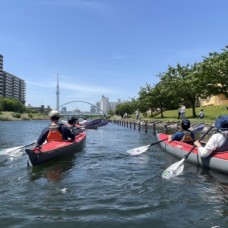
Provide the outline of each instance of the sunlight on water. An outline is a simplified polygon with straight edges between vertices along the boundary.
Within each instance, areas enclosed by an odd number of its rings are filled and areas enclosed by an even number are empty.
[[[1,180],[0,187],[0,202],[2,206],[0,210],[0,227],[36,227],[40,226],[67,227],[143,227],[226,227],[228,216],[228,186],[227,175],[216,172],[207,171],[186,162],[180,175],[169,181],[162,178],[162,174],[169,165],[179,161],[165,152],[158,145],[150,146],[147,151],[137,156],[133,156],[126,152],[132,148],[137,148],[157,141],[151,131],[147,133],[117,125],[111,123],[96,130],[86,130],[87,137],[85,147],[81,152],[56,160],[51,161],[38,167],[27,167],[28,158],[23,149],[14,153],[4,154],[4,150],[33,142],[38,136],[43,127],[47,125],[48,121],[20,121],[7,124],[0,121],[0,127],[5,131],[0,136],[0,176]],[[20,128],[20,134],[14,130]]]

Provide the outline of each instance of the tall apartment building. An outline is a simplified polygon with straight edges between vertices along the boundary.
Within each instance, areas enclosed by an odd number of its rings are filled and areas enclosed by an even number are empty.
[[[121,101],[119,98],[117,102],[109,102],[109,106],[111,111],[115,111],[117,105],[121,103]]]
[[[95,114],[96,113],[97,107],[94,105],[93,104],[90,108],[90,113]]]
[[[117,105],[120,104],[121,104],[121,100],[119,98],[117,102],[109,102],[109,98],[108,98],[103,95],[102,96],[100,102],[96,102],[96,105],[97,113],[100,113],[102,111],[107,114],[108,114],[109,111],[115,111]]]
[[[103,95],[102,96],[100,102],[100,111],[101,109],[104,113],[108,113],[110,109],[109,102],[109,98],[108,98]]]
[[[100,101],[96,102],[96,113],[100,113],[100,102],[98,102]]]
[[[3,96],[3,57],[0,53],[0,96]]]
[[[14,75],[3,70],[3,57],[4,56],[0,55],[0,96],[6,97],[8,98],[12,98],[20,100],[23,104],[25,104],[26,98],[26,86],[25,81]]]

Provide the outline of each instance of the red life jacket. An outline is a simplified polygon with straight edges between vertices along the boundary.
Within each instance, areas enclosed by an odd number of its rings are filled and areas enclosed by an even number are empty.
[[[59,130],[60,125],[51,125],[49,128],[49,132],[47,138],[47,142],[54,141],[61,141],[63,140],[62,135]]]

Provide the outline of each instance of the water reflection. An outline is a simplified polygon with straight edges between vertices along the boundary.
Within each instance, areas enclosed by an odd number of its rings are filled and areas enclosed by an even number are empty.
[[[218,203],[222,201],[226,203],[228,202],[228,179],[227,175],[217,171],[204,168],[190,164],[192,167],[189,169],[197,174],[197,176],[199,179],[196,183],[197,187],[199,188],[199,192],[201,196],[202,199],[208,202],[214,203]],[[228,208],[226,208],[224,212],[227,213]]]
[[[42,164],[38,166],[30,167],[31,172],[30,173],[30,180],[32,181],[36,181],[40,179],[45,179],[49,182],[56,183],[60,182],[64,177],[65,174],[70,170],[71,170],[75,163],[76,158],[78,154],[73,154],[66,157],[64,157],[50,161],[44,164]]]

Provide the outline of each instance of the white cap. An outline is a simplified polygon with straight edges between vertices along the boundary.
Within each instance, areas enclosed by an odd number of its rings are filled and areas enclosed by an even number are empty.
[[[49,114],[50,117],[57,116],[55,117],[59,117],[59,111],[55,110],[52,110]]]

